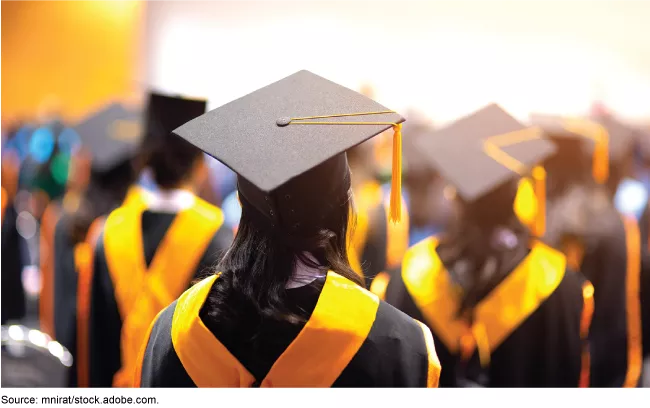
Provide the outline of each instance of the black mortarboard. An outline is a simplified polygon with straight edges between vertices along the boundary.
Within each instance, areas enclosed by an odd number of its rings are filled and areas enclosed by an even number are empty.
[[[541,137],[541,132],[534,128],[527,128],[494,103],[455,122],[448,126],[435,132],[432,137],[422,138],[420,145],[422,150],[444,178],[455,187],[461,198],[466,201],[474,201],[491,192],[511,179],[524,175],[537,164],[554,153],[556,149],[552,142]],[[496,153],[496,146],[501,153]]]
[[[166,136],[171,134],[173,130],[187,122],[205,113],[207,105],[207,100],[185,98],[179,95],[167,95],[155,92],[151,92],[148,97],[146,119],[146,138],[145,143],[150,144],[155,144],[164,143]]]
[[[142,138],[140,113],[129,109],[118,103],[113,103],[92,114],[76,125],[74,129],[79,135],[82,144],[90,153],[92,157],[92,170],[101,173],[109,171],[137,155]]]
[[[609,163],[610,159],[616,159],[618,154],[621,154],[624,150],[625,142],[621,143],[625,138],[625,134],[621,137],[617,136],[617,139],[611,139],[607,127],[598,121],[582,118],[554,116],[553,115],[533,114],[531,117],[531,123],[536,126],[540,127],[548,136],[554,139],[559,140],[568,138],[582,140],[586,142],[586,147],[585,151],[592,152],[593,159],[592,164],[592,171],[594,179],[600,183],[606,182],[609,176]],[[616,133],[616,129],[611,129]]]
[[[430,137],[421,139],[419,146],[442,176],[446,180],[455,187],[458,195],[465,202],[476,201],[513,179],[518,179],[532,173],[535,182],[534,191],[537,196],[538,204],[535,220],[529,220],[535,227],[534,232],[540,236],[544,231],[545,171],[541,168],[532,169],[549,156],[555,153],[556,149],[552,142],[543,138],[543,134],[539,129],[525,127],[496,104],[491,104],[476,112],[460,119],[448,126],[437,131]]]
[[[302,234],[320,218],[324,219],[333,207],[347,201],[347,194],[350,184],[348,167],[345,151],[392,127],[396,130],[395,172],[401,168],[401,123],[404,119],[398,114],[360,94],[307,71],[303,70],[209,112],[178,128],[174,132],[226,165],[239,175],[238,186],[241,201],[250,203],[271,225],[291,234]],[[392,191],[391,202],[399,192],[399,186]]]

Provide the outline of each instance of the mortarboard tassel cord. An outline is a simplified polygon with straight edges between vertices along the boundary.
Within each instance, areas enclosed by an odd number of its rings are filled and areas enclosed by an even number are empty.
[[[503,151],[501,148],[507,146],[534,140],[542,139],[542,135],[538,128],[532,127],[488,138],[484,142],[484,150],[487,155],[500,164],[512,171],[522,176],[529,171],[528,167]],[[537,207],[534,218],[529,225],[531,231],[534,236],[541,237],[545,232],[545,223],[546,173],[542,166],[537,166],[532,170],[533,186],[534,193],[537,200]]]
[[[307,120],[357,116],[388,114],[394,114],[397,112],[391,111],[379,111],[375,112],[366,112],[315,116],[305,117],[291,118],[287,124],[308,125],[391,125],[394,131],[393,140],[392,171],[390,201],[390,220],[394,223],[401,222],[401,203],[402,205],[401,192],[402,160],[402,135],[401,131],[402,127],[401,123],[389,122],[342,122],[314,121],[305,121]]]
[[[598,123],[584,119],[574,118],[569,119],[565,119],[563,123],[564,127],[567,131],[581,135],[586,138],[593,140],[595,144],[593,156],[592,171],[593,178],[600,184],[604,184],[608,180],[609,174],[609,135],[606,129]]]
[[[534,183],[535,196],[537,197],[537,212],[533,226],[532,231],[535,236],[540,237],[545,234],[546,196],[546,170],[541,166],[536,166],[532,172]]]

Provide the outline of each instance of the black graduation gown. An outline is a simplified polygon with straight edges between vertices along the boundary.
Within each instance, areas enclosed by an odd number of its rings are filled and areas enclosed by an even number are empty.
[[[437,387],[440,370],[430,331],[426,327],[339,275],[331,272],[305,287],[288,290],[288,300],[294,308],[302,308],[311,314],[305,325],[291,325],[245,317],[233,331],[223,330],[218,327],[209,330],[203,322],[206,311],[205,300],[213,285],[219,285],[219,277],[213,276],[197,284],[161,313],[152,327],[137,378],[142,387],[404,387]],[[258,337],[253,342],[247,332],[255,332]]]
[[[639,222],[639,226],[641,235],[641,248],[642,260],[640,297],[641,299],[641,310],[643,353],[646,358],[650,356],[650,242],[649,238],[650,226],[650,205],[648,205],[645,210]],[[650,375],[645,373],[643,375]]]
[[[93,267],[94,273],[92,281],[89,322],[89,376],[90,386],[107,387],[113,385],[114,377],[122,365],[121,336],[123,316],[119,308],[119,300],[116,293],[116,285],[125,283],[113,281],[115,274],[127,274],[121,279],[128,280],[131,270],[110,272],[105,251],[107,237],[104,230],[96,245]],[[179,214],[156,212],[145,210],[141,215],[142,245],[146,267],[150,267],[161,243]],[[222,223],[207,243],[195,242],[191,245],[203,245],[205,248],[194,271],[186,281],[178,283],[185,288],[189,287],[192,280],[208,272],[210,267],[214,266],[232,242],[233,232]],[[184,253],[173,254],[180,258]],[[216,211],[221,211],[214,207]]]
[[[588,248],[585,252],[580,268],[581,273],[594,284],[595,309],[590,334],[591,360],[591,387],[636,387],[640,382],[642,367],[641,285],[642,280],[641,261],[641,239],[637,221],[630,217],[617,217],[608,235],[594,244],[594,248]]]
[[[458,306],[458,292],[436,253],[437,239],[431,237],[410,248],[405,256],[401,272],[392,274],[386,293],[386,300],[413,317],[427,323],[431,329],[443,369],[440,381],[440,387],[476,386],[501,387],[575,387],[585,382],[582,362],[586,352],[585,340],[590,316],[591,298],[583,296],[583,284],[589,289],[588,283],[581,280],[580,275],[566,270],[563,255],[540,243],[535,243],[524,260],[478,304],[475,310],[475,326],[470,329],[455,316]],[[468,339],[469,345],[465,352],[461,344]]]
[[[22,272],[23,264],[20,251],[20,244],[21,238],[16,227],[17,214],[14,207],[8,204],[4,211],[2,218],[1,235],[2,233],[1,276],[2,299],[1,306],[1,316],[2,324],[6,324],[7,322],[22,319],[26,313],[26,300],[22,282]]]

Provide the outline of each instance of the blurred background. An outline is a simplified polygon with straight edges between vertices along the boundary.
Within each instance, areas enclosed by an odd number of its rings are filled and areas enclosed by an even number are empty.
[[[80,140],[72,128],[76,122],[114,100],[138,107],[149,89],[208,98],[209,110],[304,68],[353,89],[363,90],[383,104],[437,128],[494,101],[524,122],[532,112],[583,116],[604,109],[634,127],[650,132],[650,1],[564,1],[542,0],[518,1],[491,0],[483,1],[448,0],[421,2],[395,1],[164,1],[2,1],[1,15],[2,53],[2,186],[13,210],[23,284],[31,300],[39,293],[39,230],[44,209],[50,201],[61,197],[71,179],[71,159]],[[225,209],[228,223],[236,227],[238,216],[234,175],[219,163],[206,157],[213,172],[202,195]],[[639,216],[647,203],[649,176],[641,164],[621,185],[616,201],[621,211]],[[380,138],[373,157],[380,169],[386,165]],[[5,217],[3,213],[3,253],[5,249]],[[141,184],[147,185],[147,174],[143,174]]]

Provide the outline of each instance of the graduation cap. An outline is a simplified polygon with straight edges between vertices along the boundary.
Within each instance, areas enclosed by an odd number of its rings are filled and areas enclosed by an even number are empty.
[[[179,127],[174,132],[226,165],[238,174],[238,188],[241,201],[249,203],[274,227],[293,235],[302,233],[319,218],[324,219],[334,206],[347,203],[347,193],[350,186],[349,171],[345,151],[392,127],[395,131],[394,141],[395,153],[393,159],[393,188],[391,192],[391,209],[393,221],[399,218],[401,199],[401,124],[404,120],[401,116],[361,94],[307,71],[303,70],[211,111]]]
[[[207,105],[207,100],[184,97],[180,95],[168,95],[157,92],[150,92],[148,96],[146,119],[146,144],[156,144],[164,143],[166,136],[170,135],[174,129],[193,119],[205,113]]]
[[[141,140],[141,128],[139,112],[128,109],[119,103],[113,103],[88,116],[74,127],[84,147],[92,154],[92,170],[102,173],[110,171],[122,163],[132,158],[138,153]]]
[[[554,116],[550,115],[535,114],[531,116],[531,123],[539,127],[550,137],[554,139],[573,139],[587,141],[587,150],[592,152],[592,173],[595,180],[602,184],[606,182],[609,176],[609,160],[617,160],[624,154],[628,136],[627,132],[619,133],[619,129],[614,127],[614,122],[602,120],[601,121],[583,118]],[[616,137],[610,138],[610,130],[611,130]]]
[[[522,220],[532,225],[534,234],[542,235],[544,227],[545,173],[543,168],[536,165],[556,152],[556,148],[552,142],[544,138],[540,129],[525,127],[496,104],[491,104],[476,112],[460,119],[448,126],[437,131],[430,137],[421,139],[419,146],[444,179],[455,187],[459,197],[466,202],[476,201],[513,179],[520,179],[528,174],[532,175],[534,182],[533,190],[537,198],[533,216],[529,214]],[[520,215],[517,207],[520,200],[515,199],[515,211]]]

